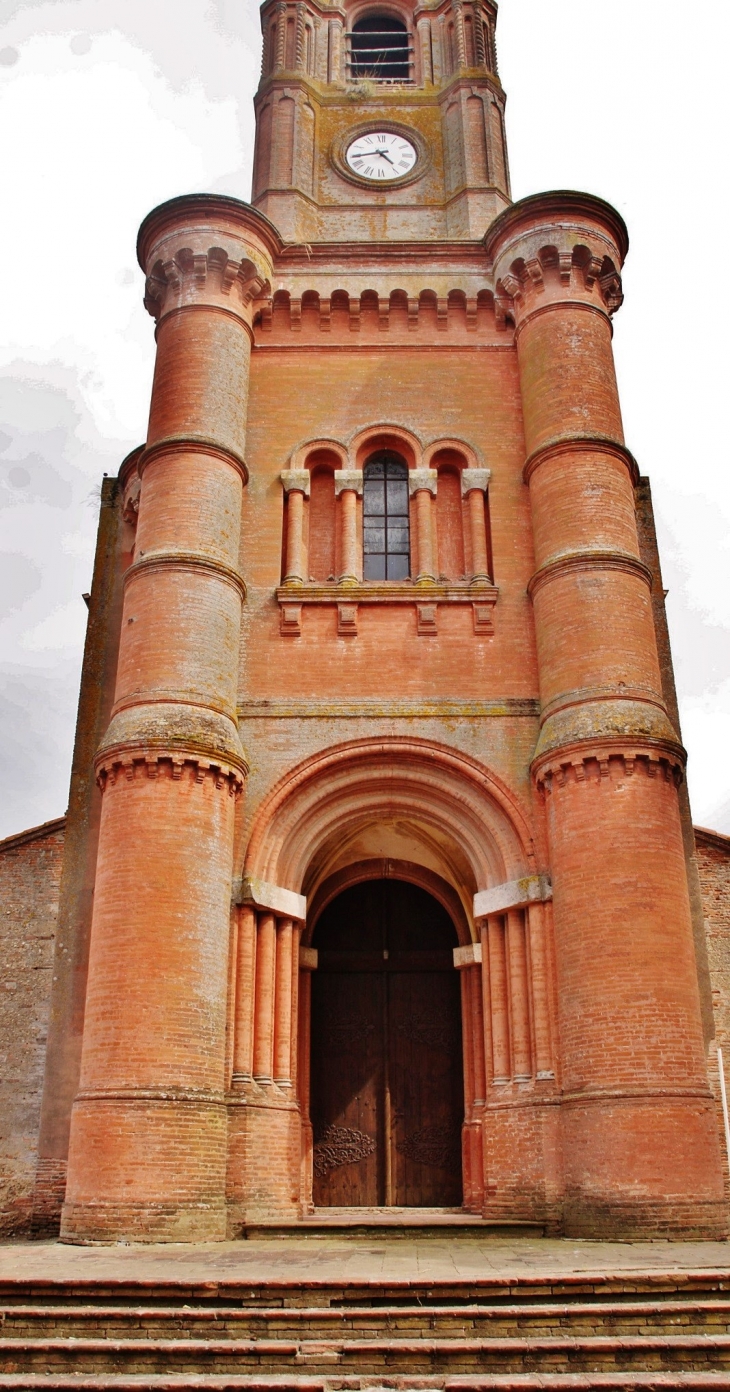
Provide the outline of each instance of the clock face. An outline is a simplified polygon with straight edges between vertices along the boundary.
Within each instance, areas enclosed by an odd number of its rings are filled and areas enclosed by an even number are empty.
[[[391,181],[402,177],[412,171],[417,159],[416,147],[403,136],[389,132],[373,131],[357,137],[349,146],[346,153],[346,161],[352,171],[374,183]]]

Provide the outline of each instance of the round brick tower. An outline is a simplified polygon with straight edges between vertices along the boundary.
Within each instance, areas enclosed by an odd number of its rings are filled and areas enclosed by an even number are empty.
[[[528,588],[534,605],[542,716],[532,772],[545,798],[553,890],[563,1097],[561,1104],[565,1230],[574,1233],[660,1230],[665,1225],[708,1230],[719,1216],[722,1191],[717,1125],[707,1079],[677,786],[683,777],[685,755],[663,700],[651,601],[652,576],[640,559],[634,491],[639,471],[624,442],[612,351],[611,313],[621,304],[620,271],[629,243],[624,223],[612,207],[585,194],[555,193],[527,198],[500,216],[486,238],[503,312],[514,321],[526,442],[525,480],[530,492],[536,567]]]
[[[229,926],[236,798],[247,770],[235,720],[243,585],[239,569],[241,498],[248,471],[244,462],[252,299],[269,281],[276,234],[263,217],[231,199],[190,197],[171,202],[150,215],[141,229],[139,251],[147,273],[147,305],[158,320],[158,348],[147,443],[138,467],[142,482],[134,559],[126,577],[114,710],[95,762],[103,794],[80,1084],[73,1111],[62,1235],[69,1240],[107,1239],[122,1235],[185,1239],[218,1239],[225,1234],[226,1117],[223,1092]]]

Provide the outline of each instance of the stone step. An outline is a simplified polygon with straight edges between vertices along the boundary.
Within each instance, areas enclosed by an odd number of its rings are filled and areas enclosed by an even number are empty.
[[[265,1377],[240,1375],[176,1375],[151,1373],[131,1376],[122,1374],[100,1375],[0,1374],[0,1388],[15,1392],[34,1392],[42,1387],[47,1392],[68,1392],[80,1388],[93,1392],[239,1392],[320,1392],[544,1392],[552,1388],[556,1392],[683,1392],[726,1392],[728,1381],[726,1372],[613,1372],[486,1374],[467,1377],[388,1379],[387,1384],[362,1378]]]
[[[699,1270],[664,1270],[627,1273],[499,1275],[436,1280],[406,1279],[339,1280],[315,1279],[298,1280],[290,1275],[253,1282],[229,1277],[199,1281],[109,1278],[102,1276],[82,1279],[0,1278],[0,1305],[42,1303],[48,1305],[92,1305],[98,1308],[115,1305],[252,1309],[311,1307],[360,1309],[396,1307],[429,1309],[442,1306],[459,1307],[470,1305],[606,1301],[647,1299],[656,1302],[730,1299],[730,1268]]]
[[[454,1209],[378,1208],[333,1208],[315,1210],[314,1214],[289,1222],[264,1222],[244,1224],[240,1235],[247,1240],[282,1240],[291,1238],[320,1241],[340,1234],[346,1234],[349,1240],[377,1237],[386,1242],[402,1239],[433,1240],[507,1238],[542,1238],[545,1234],[545,1224],[505,1220],[494,1221]]]
[[[547,1373],[604,1372],[724,1371],[727,1380],[730,1376],[730,1335],[645,1335],[637,1337],[603,1337],[443,1338],[439,1337],[307,1340],[225,1339],[92,1339],[0,1339],[0,1372],[15,1374],[24,1373],[62,1374],[72,1369],[75,1374],[147,1373],[284,1373],[307,1371],[331,1376],[335,1371],[372,1377],[405,1375],[543,1372]]]
[[[5,1338],[73,1337],[136,1338],[194,1337],[199,1338],[243,1337],[296,1338],[310,1337],[350,1339],[379,1332],[427,1336],[437,1331],[441,1337],[539,1335],[644,1335],[648,1333],[730,1334],[730,1298],[707,1300],[624,1300],[562,1303],[420,1306],[416,1304],[362,1307],[338,1306],[250,1308],[171,1306],[9,1304],[0,1307],[0,1327]]]

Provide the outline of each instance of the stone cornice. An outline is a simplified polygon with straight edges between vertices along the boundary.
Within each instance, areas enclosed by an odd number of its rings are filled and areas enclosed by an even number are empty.
[[[491,225],[484,237],[484,246],[488,256],[493,262],[505,242],[521,233],[530,231],[537,225],[543,224],[567,229],[586,221],[602,224],[616,245],[623,263],[629,250],[629,233],[623,218],[608,202],[596,196],[573,190],[557,190],[531,195],[510,206]]]
[[[203,767],[217,767],[236,770],[242,778],[248,773],[248,766],[234,720],[207,707],[193,705],[186,702],[167,702],[161,699],[145,704],[140,693],[140,704],[130,704],[114,713],[95,758],[96,771],[116,765],[120,766],[153,760],[173,762],[177,771],[186,763],[198,762]]]
[[[613,701],[627,701],[643,703],[655,708],[661,718],[668,717],[665,703],[657,691],[647,687],[623,686],[619,688],[614,684],[610,686],[596,687],[582,687],[575,690],[562,692],[542,707],[540,720],[541,726],[560,712],[594,703]]]
[[[137,245],[138,262],[143,271],[147,271],[149,257],[154,244],[165,235],[173,232],[180,226],[186,227],[193,225],[201,231],[220,224],[221,220],[237,225],[241,231],[260,239],[272,258],[277,256],[283,245],[279,232],[269,219],[249,204],[229,196],[209,193],[185,195],[169,200],[153,209],[144,219],[138,232]]]
[[[523,468],[523,479],[527,484],[539,466],[550,459],[566,453],[602,453],[611,454],[622,460],[628,469],[632,484],[636,486],[639,480],[639,467],[633,455],[623,443],[606,437],[582,435],[567,435],[547,442],[529,456]]]
[[[125,588],[140,575],[152,570],[163,569],[192,572],[209,572],[213,577],[234,589],[242,601],[246,598],[246,587],[243,578],[236,569],[220,559],[206,553],[168,550],[158,551],[140,555],[124,573],[123,581]]]
[[[613,757],[634,761],[640,758],[662,760],[682,772],[686,759],[685,752],[658,697],[654,704],[645,698],[638,700],[614,695],[607,699],[591,699],[558,709],[545,718],[532,762],[532,771],[538,783],[549,773],[564,767],[583,765],[588,761],[601,762]]]
[[[528,594],[533,598],[547,582],[576,570],[618,570],[631,575],[636,575],[646,583],[650,590],[652,586],[652,575],[648,567],[636,557],[630,554],[614,551],[586,550],[566,553],[549,561],[535,572],[528,584]]]
[[[373,263],[407,268],[416,264],[424,265],[433,275],[442,265],[445,273],[453,276],[462,264],[466,270],[479,271],[484,277],[484,288],[491,288],[483,241],[423,240],[408,241],[369,241],[365,248],[362,242],[352,241],[333,242],[323,241],[305,245],[301,243],[287,243],[277,257],[276,266],[278,270],[301,268],[315,271],[321,263],[327,263],[335,269],[355,267],[362,275]]]
[[[148,464],[158,457],[168,454],[178,454],[182,452],[201,453],[218,457],[238,471],[245,485],[248,480],[248,469],[245,461],[239,453],[211,437],[191,433],[163,437],[143,447],[138,457],[137,471],[141,477]]]

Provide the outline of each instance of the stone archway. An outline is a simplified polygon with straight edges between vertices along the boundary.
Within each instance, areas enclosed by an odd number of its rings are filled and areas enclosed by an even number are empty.
[[[483,1201],[482,1114],[484,1103],[484,1024],[479,944],[473,917],[474,894],[535,873],[535,860],[527,817],[512,793],[484,766],[455,749],[416,738],[389,737],[349,742],[321,752],[288,772],[261,803],[255,815],[244,862],[248,899],[239,919],[236,978],[239,984],[232,1008],[234,1057],[254,1059],[253,1067],[232,1077],[241,1099],[230,1120],[229,1191],[248,1216],[283,1211],[281,1194],[302,1213],[311,1210],[314,1178],[310,1083],[311,986],[318,959],[311,931],[338,891],[374,880],[399,879],[434,897],[454,927],[452,987],[460,988],[463,1084],[461,1096],[463,1204],[478,1212]],[[427,1116],[418,1132],[439,1123]],[[269,1070],[255,1060],[271,1059]]]

